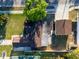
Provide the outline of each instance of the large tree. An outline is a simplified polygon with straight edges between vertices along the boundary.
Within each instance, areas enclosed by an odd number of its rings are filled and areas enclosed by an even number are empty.
[[[42,20],[46,15],[47,14],[46,11],[47,4],[45,0],[26,0],[25,3],[24,13],[26,16],[27,20],[34,21]]]

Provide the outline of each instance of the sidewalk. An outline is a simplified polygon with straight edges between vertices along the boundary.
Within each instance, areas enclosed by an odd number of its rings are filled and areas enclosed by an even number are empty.
[[[3,59],[11,59],[10,58],[10,57],[6,57]],[[0,59],[2,59],[4,58],[0,57]]]

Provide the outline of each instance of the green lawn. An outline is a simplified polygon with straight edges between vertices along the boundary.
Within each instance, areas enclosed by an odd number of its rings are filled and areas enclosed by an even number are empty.
[[[9,19],[6,25],[6,32],[5,36],[6,34],[5,39],[11,39],[12,34],[13,35],[17,35],[22,34],[24,25],[25,16],[21,14],[15,14],[7,16],[9,17]]]
[[[1,45],[3,46],[0,46],[0,56],[2,56],[2,52],[5,51],[7,56],[10,56],[12,48],[13,47],[9,45],[9,46],[4,45],[5,46]]]

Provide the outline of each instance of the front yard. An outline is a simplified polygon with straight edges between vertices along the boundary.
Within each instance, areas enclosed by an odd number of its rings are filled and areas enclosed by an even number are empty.
[[[1,45],[3,46],[0,46],[0,58],[2,56],[2,52],[5,51],[6,52],[6,56],[10,56],[12,50],[12,46],[8,45],[10,46],[5,45]]]

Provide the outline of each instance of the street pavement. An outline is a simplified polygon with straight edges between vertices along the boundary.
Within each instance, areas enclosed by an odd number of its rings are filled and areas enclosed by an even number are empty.
[[[5,58],[1,57],[0,58],[1,59],[10,59],[10,57],[3,57]]]

